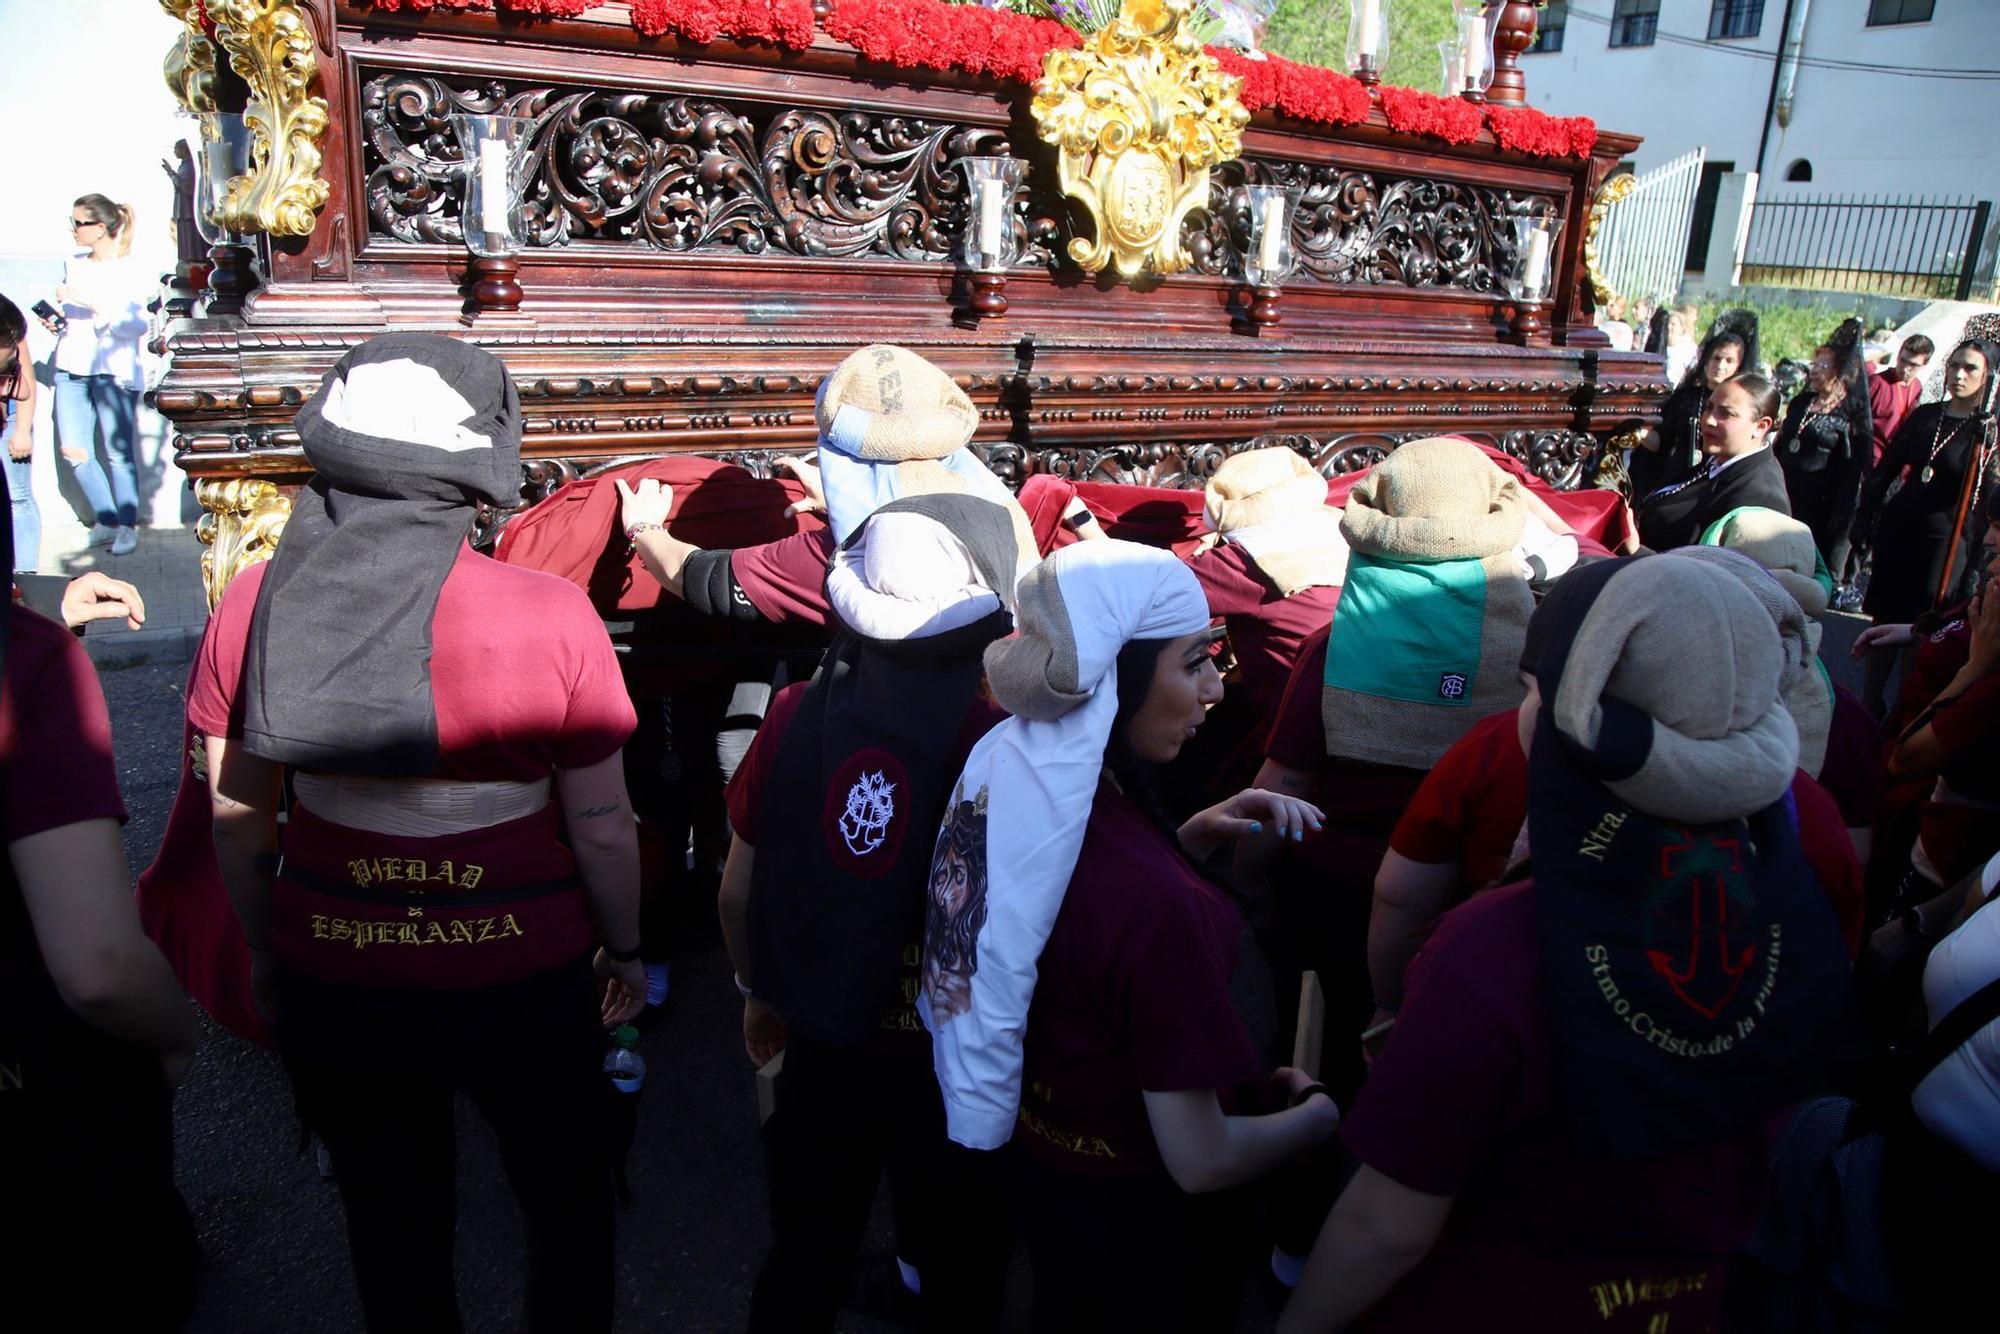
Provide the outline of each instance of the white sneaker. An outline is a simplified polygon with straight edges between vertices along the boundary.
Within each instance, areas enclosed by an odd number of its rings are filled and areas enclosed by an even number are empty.
[[[136,531],[133,527],[119,527],[110,548],[110,553],[116,557],[132,553],[138,545]]]
[[[87,545],[91,547],[99,547],[111,545],[116,537],[118,530],[113,526],[99,523],[92,526],[89,533]]]

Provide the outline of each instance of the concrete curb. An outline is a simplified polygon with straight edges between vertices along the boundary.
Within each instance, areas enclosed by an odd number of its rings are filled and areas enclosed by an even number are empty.
[[[190,664],[204,633],[206,625],[165,627],[132,631],[121,626],[116,629],[90,631],[83,639],[84,647],[99,669],[128,667],[152,662]]]

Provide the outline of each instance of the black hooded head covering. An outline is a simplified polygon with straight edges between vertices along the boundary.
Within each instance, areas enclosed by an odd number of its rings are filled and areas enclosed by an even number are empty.
[[[865,1046],[895,1005],[899,960],[922,932],[934,840],[964,757],[960,733],[981,682],[985,646],[1011,631],[1017,561],[1016,525],[1006,507],[968,494],[936,493],[898,499],[874,511],[843,543],[828,582],[861,573],[853,559],[885,516],[915,515],[939,524],[961,544],[982,592],[957,615],[889,633],[894,616],[877,616],[874,628],[840,621],[838,633],[789,724],[763,793],[750,903],[750,985],[784,1015],[788,1025],[821,1044],[852,1051]],[[877,605],[894,600],[871,585],[867,594]],[[829,597],[838,617],[845,599]]]
[[[1765,1113],[1816,1088],[1848,1009],[1847,964],[1837,921],[1800,849],[1790,785],[1797,737],[1778,699],[1784,653],[1768,609],[1740,576],[1670,554],[1599,562],[1565,575],[1540,605],[1530,643],[1541,702],[1530,754],[1529,826],[1543,991],[1555,1046],[1556,1112],[1584,1158],[1646,1159],[1722,1140],[1754,1126]],[[1700,640],[1689,665],[1645,659]]]
[[[434,333],[391,333],[370,340],[343,357],[294,420],[315,475],[300,493],[278,550],[263,578],[246,653],[244,743],[251,752],[302,770],[419,777],[436,766],[439,740],[430,673],[432,619],[440,590],[470,530],[477,502],[510,506],[519,495],[521,418],[518,396],[502,362],[477,347]]]

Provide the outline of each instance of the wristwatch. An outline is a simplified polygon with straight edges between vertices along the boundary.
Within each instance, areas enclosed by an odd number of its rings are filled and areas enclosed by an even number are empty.
[[[619,950],[607,943],[602,947],[608,959],[618,963],[629,963],[641,959],[642,947],[637,945],[628,950]]]
[[[1066,514],[1060,519],[1061,525],[1073,532],[1079,532],[1086,526],[1096,521],[1096,516],[1087,508],[1080,508],[1078,512],[1072,515]]]

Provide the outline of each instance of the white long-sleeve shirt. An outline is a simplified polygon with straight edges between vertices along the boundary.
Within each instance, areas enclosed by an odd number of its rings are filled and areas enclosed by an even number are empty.
[[[56,346],[54,368],[77,376],[110,375],[126,388],[137,391],[145,388],[140,349],[150,323],[146,307],[156,294],[159,276],[141,256],[128,256],[96,261],[83,254],[66,262],[64,281],[70,290],[70,300],[61,308],[70,325]]]

